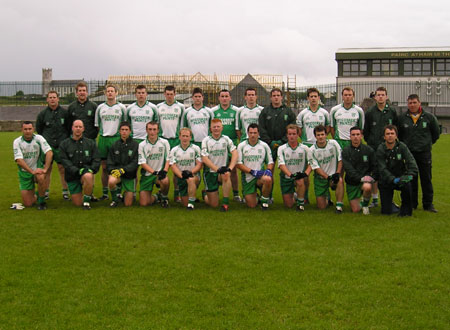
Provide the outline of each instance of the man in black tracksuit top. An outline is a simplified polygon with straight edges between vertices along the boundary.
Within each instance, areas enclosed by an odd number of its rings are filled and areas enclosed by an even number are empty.
[[[100,164],[100,155],[95,141],[91,139],[83,137],[84,125],[81,120],[75,120],[72,127],[72,136],[61,142],[60,149],[61,162],[65,170],[65,176],[71,195],[73,203],[78,206],[84,205],[82,209],[89,210],[94,181],[94,175],[98,171]]]
[[[77,99],[69,105],[68,110],[70,124],[72,125],[73,121],[78,119],[83,121],[85,129],[83,136],[95,140],[96,140],[98,133],[99,128],[94,125],[95,119],[95,113],[97,108],[97,104],[93,102],[88,99],[88,93],[87,84],[84,82],[80,82],[75,86]]]
[[[61,164],[59,153],[59,146],[61,142],[69,136],[71,128],[71,123],[69,123],[68,113],[66,109],[62,108],[59,104],[59,97],[57,91],[50,91],[47,95],[47,102],[48,106],[38,114],[36,121],[36,132],[44,137],[52,149],[53,153],[53,159],[57,164],[58,169],[62,186],[63,198],[68,200],[69,196],[67,188],[67,184],[64,178],[64,168]],[[46,181],[46,189],[49,190],[52,166],[49,169]],[[48,196],[48,192],[46,192],[46,197]]]
[[[433,201],[432,168],[432,153],[431,155],[432,146],[439,138],[440,133],[437,119],[433,114],[426,112],[422,109],[418,95],[413,94],[408,97],[408,111],[399,117],[399,139],[406,144],[414,157],[419,169],[419,173],[422,191],[422,202],[424,210],[435,213],[438,211],[434,208]],[[412,198],[413,208],[417,208],[418,204],[418,176],[414,176],[412,183]]]
[[[364,134],[364,138],[368,145],[375,151],[376,151],[379,145],[384,142],[384,127],[387,125],[394,125],[398,126],[398,118],[396,110],[387,104],[387,91],[385,87],[378,87],[375,92],[374,98],[376,102],[376,104],[368,109],[365,114]],[[378,206],[378,185],[376,181],[372,188],[372,193],[373,201],[371,206]]]
[[[118,206],[120,189],[117,187],[120,182],[125,191],[124,200],[124,206],[131,206],[133,202],[133,196],[136,191],[136,181],[138,165],[138,151],[139,145],[131,136],[131,125],[127,122],[122,122],[119,127],[120,140],[116,141],[110,148],[107,159],[107,170],[109,174],[108,181],[108,186],[111,193],[112,202],[111,202],[110,207],[114,207]]]
[[[397,127],[394,125],[386,125],[384,132],[385,143],[379,145],[376,154],[379,177],[379,185],[381,200],[381,214],[389,214],[393,213],[392,204],[394,190],[400,190],[402,203],[398,216],[411,216],[413,208],[412,201],[412,191],[411,182],[413,177],[417,175],[418,171],[417,165],[411,153],[408,148],[404,143],[397,140]]]
[[[345,181],[347,185],[347,193],[351,208],[353,212],[359,212],[362,206],[364,216],[370,214],[368,204],[369,204],[372,190],[372,185],[378,178],[376,157],[375,156],[375,151],[369,146],[362,143],[362,131],[360,127],[355,126],[350,129],[350,134],[351,144],[343,149],[342,154],[343,165],[345,170]],[[362,205],[360,203],[361,194],[363,197]]]
[[[282,101],[283,96],[281,90],[275,87],[271,92],[271,104],[262,110],[259,116],[258,122],[260,139],[268,144],[271,148],[273,157],[276,158],[278,146],[287,143],[286,128],[288,124],[296,124],[296,117],[291,109],[283,104]]]

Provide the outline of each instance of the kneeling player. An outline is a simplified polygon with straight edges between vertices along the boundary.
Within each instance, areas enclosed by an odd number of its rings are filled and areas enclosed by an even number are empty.
[[[139,144],[134,139],[130,137],[131,131],[131,125],[127,122],[122,122],[119,128],[120,140],[116,141],[111,147],[108,154],[107,163],[107,169],[109,173],[108,182],[108,186],[111,194],[112,200],[110,207],[117,207],[119,202],[119,197],[120,191],[117,185],[120,183],[125,192],[124,195],[124,206],[131,206],[133,202],[133,196],[136,191],[136,177],[138,165],[138,152]]]
[[[228,211],[229,205],[229,196],[231,188],[231,172],[234,168],[237,160],[237,151],[233,142],[228,136],[222,135],[223,127],[222,121],[216,118],[211,121],[211,136],[207,136],[202,142],[202,151],[201,149],[202,160],[205,165],[203,176],[206,190],[205,203],[213,207],[217,207],[219,203],[219,194],[218,189],[220,184],[222,185],[223,195],[223,203],[221,209],[224,212]],[[228,162],[229,155],[231,152],[231,159],[229,163]]]
[[[90,210],[90,205],[94,184],[94,176],[100,166],[101,158],[95,142],[96,141],[83,137],[84,125],[81,120],[74,120],[72,128],[72,136],[61,142],[60,147],[60,152],[61,162],[65,170],[65,179],[67,183],[73,204],[80,206],[82,205],[84,210]]]
[[[299,133],[299,127],[290,123],[286,128],[288,142],[280,147],[278,149],[278,162],[280,170],[280,180],[281,188],[284,204],[287,208],[292,208],[294,204],[294,190],[297,194],[296,207],[297,211],[304,211],[304,198],[306,189],[305,180],[309,175],[311,171],[311,167],[308,163],[310,150],[307,146],[298,143]]]
[[[18,174],[19,178],[21,194],[24,206],[29,207],[37,200],[39,210],[46,210],[45,196],[47,172],[51,166],[53,153],[51,148],[45,139],[40,135],[35,135],[32,122],[27,121],[22,124],[22,136],[13,141],[14,158],[18,166],[19,170]],[[35,194],[35,182],[38,186],[38,198]],[[41,163],[45,157],[45,164]]]
[[[150,122],[146,124],[147,138],[139,144],[139,149],[138,164],[141,165],[140,192],[140,205],[145,206],[153,204],[159,201],[164,208],[168,207],[168,194],[170,182],[167,176],[167,172],[169,167],[169,162],[168,158],[170,150],[169,144],[167,140],[158,137],[158,123],[154,122]],[[159,194],[152,195],[153,187],[157,183],[160,187]]]
[[[323,209],[328,206],[327,197],[329,192],[329,188],[336,191],[336,213],[341,214],[343,211],[343,202],[344,188],[343,181],[340,175],[342,168],[341,149],[338,143],[334,140],[327,140],[326,126],[319,125],[314,128],[314,134],[316,138],[316,142],[311,148],[309,163],[315,172],[314,177],[314,185],[317,204],[319,209]]]
[[[270,148],[267,144],[259,139],[259,129],[257,124],[249,124],[247,131],[248,139],[242,142],[238,146],[238,158],[237,167],[242,171],[242,185],[243,193],[247,206],[253,208],[257,207],[257,196],[256,191],[257,187],[262,189],[262,195],[260,199],[262,209],[267,210],[269,206],[269,200],[273,182],[272,177],[272,173],[274,166],[271,153]],[[264,170],[264,165],[265,163],[268,169]]]
[[[361,128],[355,126],[350,129],[350,136],[351,144],[343,149],[342,154],[343,165],[345,170],[345,179],[348,198],[352,212],[358,212],[362,209],[364,215],[370,214],[369,205],[373,183],[377,178],[377,168],[375,154],[374,150],[369,146],[361,143],[363,136]],[[362,196],[363,197],[362,204],[360,201]]]
[[[200,148],[196,145],[191,143],[192,133],[189,128],[182,128],[179,134],[180,144],[173,148],[170,153],[170,163],[173,174],[179,178],[178,183],[182,203],[189,210],[194,210],[194,205],[196,198],[196,192],[200,182],[200,171],[202,167]]]

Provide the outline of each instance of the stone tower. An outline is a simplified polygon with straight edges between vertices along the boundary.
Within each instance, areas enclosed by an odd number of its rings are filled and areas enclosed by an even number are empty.
[[[47,94],[50,90],[50,85],[53,79],[52,78],[52,68],[43,68],[42,71],[42,95],[44,96],[48,95]]]

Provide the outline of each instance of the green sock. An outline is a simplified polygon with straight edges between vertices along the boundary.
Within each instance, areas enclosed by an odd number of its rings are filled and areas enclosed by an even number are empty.
[[[160,194],[163,201],[164,200],[168,200],[168,195]]]
[[[174,197],[178,197],[179,195],[179,189],[175,189],[174,192]]]
[[[343,202],[336,202],[336,206],[338,207],[340,207],[338,206],[343,207]]]
[[[363,200],[361,204],[362,204],[362,207],[367,207],[369,205],[370,199],[371,198],[363,198]]]
[[[38,204],[43,204],[45,201],[45,196],[38,196],[37,199]]]
[[[229,203],[229,197],[223,197],[222,201],[224,205],[228,205]]]
[[[83,198],[83,202],[86,203],[90,203],[91,201],[91,196],[87,195],[84,195]]]
[[[189,203],[195,203],[196,198],[194,197],[189,197],[188,199]]]
[[[112,200],[115,201],[119,200],[118,199],[118,195],[117,197],[119,191],[116,186],[113,190],[110,190]]]
[[[239,191],[237,190],[233,190],[233,196],[239,196]]]
[[[299,198],[298,200],[297,198],[297,206],[304,206],[304,199]]]
[[[102,191],[103,193],[103,195],[108,195],[108,187],[103,187]]]
[[[69,193],[68,189],[62,189],[62,193],[65,194],[69,194]]]

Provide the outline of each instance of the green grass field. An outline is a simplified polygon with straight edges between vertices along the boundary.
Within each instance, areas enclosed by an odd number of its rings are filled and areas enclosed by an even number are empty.
[[[380,215],[379,207],[369,216],[351,214],[347,203],[343,215],[335,215],[332,209],[317,212],[314,201],[302,215],[282,207],[278,188],[275,192],[276,204],[267,212],[250,209],[232,202],[230,213],[225,214],[207,208],[201,202],[194,212],[187,212],[176,204],[166,211],[157,206],[109,209],[106,201],[93,204],[92,211],[83,211],[62,200],[58,179],[54,176],[48,210],[43,212],[31,208],[20,211],[8,210],[11,203],[20,201],[16,166],[13,161],[12,142],[20,133],[0,133],[0,140],[2,196],[0,204],[0,329],[106,329],[190,328],[203,329],[232,328],[249,329],[286,328],[407,329],[418,328],[447,330],[450,326],[450,215],[449,189],[450,136],[442,136],[434,149],[435,206],[440,212],[432,215],[420,209],[409,219]],[[98,176],[96,194],[100,195],[100,180]]]

